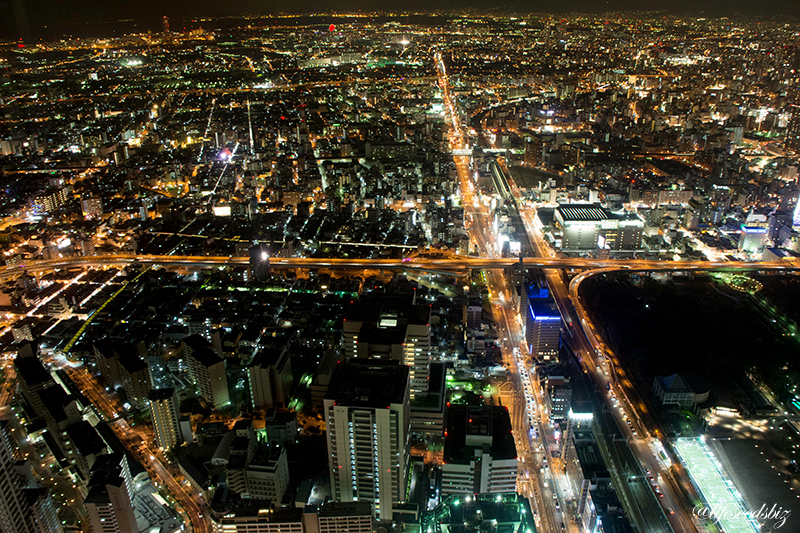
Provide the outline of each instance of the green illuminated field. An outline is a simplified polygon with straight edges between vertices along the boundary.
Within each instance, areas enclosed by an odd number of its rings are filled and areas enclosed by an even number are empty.
[[[715,520],[724,533],[754,533],[759,531],[759,524],[745,513],[749,512],[745,505],[739,492],[730,480],[726,477],[722,468],[702,438],[683,438],[675,440],[674,447],[689,473],[693,483],[698,490],[705,503],[713,513],[708,519]]]

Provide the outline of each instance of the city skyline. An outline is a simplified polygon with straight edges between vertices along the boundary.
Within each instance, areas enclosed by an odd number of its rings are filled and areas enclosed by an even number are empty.
[[[515,6],[432,11],[320,13],[308,3],[291,6],[304,14],[240,15],[222,4],[40,4],[16,0],[4,3],[3,31],[28,33],[0,43],[0,522],[0,533],[119,530],[210,533],[479,532],[494,530],[587,533],[631,531],[700,533],[724,507],[752,515],[720,521],[723,532],[779,527],[776,517],[755,513],[767,499],[787,513],[800,512],[800,298],[800,82],[800,24],[767,14],[786,3],[747,5],[760,15],[732,14],[736,5],[675,2],[657,13],[631,13],[627,2],[565,4],[565,12],[592,7],[598,13],[511,13]],[[245,1],[235,9],[252,12],[272,5]],[[700,7],[729,17],[684,13]]]

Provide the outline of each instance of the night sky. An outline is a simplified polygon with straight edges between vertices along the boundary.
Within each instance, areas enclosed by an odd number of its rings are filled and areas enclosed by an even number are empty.
[[[17,40],[27,25],[31,39],[37,39],[58,37],[65,33],[80,37],[105,36],[143,30],[160,31],[162,15],[172,17],[175,30],[181,30],[182,20],[194,17],[289,12],[373,11],[379,7],[384,10],[424,11],[471,8],[500,13],[514,12],[565,13],[575,12],[588,13],[659,10],[665,14],[744,17],[750,19],[775,17],[793,22],[800,13],[797,0],[660,0],[563,0],[558,2],[537,0],[510,0],[501,2],[481,0],[361,0],[294,0],[290,2],[270,0],[133,0],[126,2],[103,0],[0,0],[0,36]]]

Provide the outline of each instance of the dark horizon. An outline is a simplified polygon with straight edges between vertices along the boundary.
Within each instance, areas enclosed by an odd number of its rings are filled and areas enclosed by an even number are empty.
[[[263,0],[242,0],[234,5],[208,0],[180,0],[168,3],[145,0],[131,5],[93,0],[0,0],[0,12],[7,14],[0,26],[0,39],[33,41],[57,39],[63,36],[86,37],[111,37],[133,32],[161,31],[163,15],[171,18],[173,31],[192,29],[193,19],[288,14],[324,14],[338,15],[355,12],[410,13],[433,15],[456,10],[473,10],[488,14],[586,14],[590,15],[615,14],[677,16],[763,20],[795,22],[797,7],[792,0],[766,0],[762,2],[710,0],[705,2],[694,0],[668,0],[651,6],[635,0],[609,0],[602,2],[579,0],[555,4],[517,0],[500,5],[474,0],[436,0],[432,2],[417,0],[381,3],[379,12],[375,10],[377,4],[364,0],[343,0],[334,4],[320,0],[302,0],[290,4],[278,4]]]

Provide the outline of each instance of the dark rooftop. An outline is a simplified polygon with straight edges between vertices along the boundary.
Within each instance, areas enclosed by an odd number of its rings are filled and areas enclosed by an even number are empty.
[[[81,455],[96,455],[101,453],[107,447],[96,430],[91,426],[89,422],[84,420],[68,427],[66,431],[68,435],[77,448]]]
[[[354,363],[339,363],[334,370],[326,398],[345,405],[379,407],[390,404],[400,404],[404,402],[408,388],[409,370],[407,366],[401,365],[379,365],[371,360],[368,364]]]
[[[222,361],[222,358],[213,350],[210,347],[206,346],[192,352],[192,357],[198,361],[202,365],[206,367],[210,367]]]
[[[251,366],[267,367],[274,366],[281,366],[282,358],[283,353],[288,355],[288,351],[286,351],[282,348],[265,348],[258,351],[250,365]]]
[[[175,390],[174,388],[161,388],[157,389],[151,389],[148,395],[148,399],[152,401],[166,400],[172,398],[174,394]]]
[[[318,508],[317,515],[320,517],[335,517],[358,516],[372,516],[372,504],[368,502],[328,502]]]
[[[18,374],[30,388],[37,384],[45,383],[51,380],[50,375],[44,367],[40,360],[36,357],[25,357],[23,358],[17,357],[14,361],[15,368]]]
[[[454,405],[449,407],[447,415],[447,425],[445,437],[444,460],[449,463],[468,464],[474,455],[474,449],[482,447],[478,445],[467,444],[468,436],[490,437],[492,443],[488,445],[492,458],[497,460],[512,459],[517,457],[516,449],[513,437],[510,419],[507,408],[502,406],[484,406],[478,407],[462,405]]]

